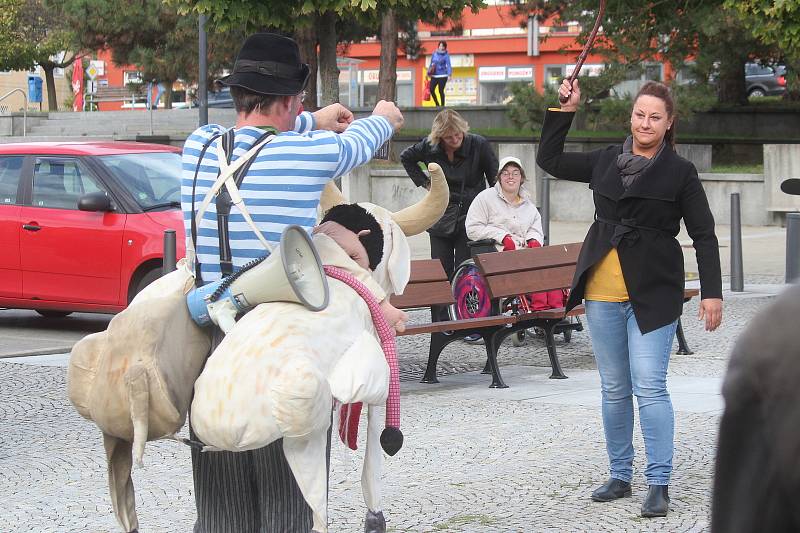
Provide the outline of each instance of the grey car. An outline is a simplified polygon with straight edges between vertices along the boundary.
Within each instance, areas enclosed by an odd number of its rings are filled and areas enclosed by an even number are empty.
[[[780,65],[775,67],[767,66],[756,63],[747,63],[745,66],[745,72],[746,90],[748,97],[752,97],[775,96],[782,95],[786,92],[785,71],[785,67]]]

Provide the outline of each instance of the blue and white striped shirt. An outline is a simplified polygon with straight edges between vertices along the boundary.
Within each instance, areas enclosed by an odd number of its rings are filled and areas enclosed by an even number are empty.
[[[354,121],[343,134],[326,131],[313,131],[314,119],[310,113],[304,112],[296,118],[295,131],[280,133],[262,148],[252,163],[239,189],[248,211],[266,240],[277,247],[282,232],[288,225],[296,224],[310,231],[316,222],[317,209],[322,191],[327,182],[370,160],[377,149],[391,137],[393,128],[385,117],[372,116]],[[194,175],[203,146],[214,136],[224,133],[226,129],[219,125],[206,125],[193,132],[186,141],[183,151],[181,200],[187,237],[191,238],[192,190]],[[196,250],[204,283],[220,279],[219,246],[215,203],[212,199],[197,230]],[[229,217],[230,245],[234,271],[255,258],[266,255],[266,251],[234,204]],[[218,175],[216,147],[219,140],[215,140],[205,153],[199,168],[195,193],[195,209],[199,209],[207,192],[213,185]],[[233,162],[247,152],[265,131],[249,126],[235,130]]]

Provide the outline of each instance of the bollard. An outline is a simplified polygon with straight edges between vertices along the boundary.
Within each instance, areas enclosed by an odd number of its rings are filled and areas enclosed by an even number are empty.
[[[742,251],[741,223],[740,204],[740,193],[731,193],[731,236],[730,249],[731,253],[730,264],[730,290],[734,292],[743,292],[744,288],[743,260]]]
[[[548,247],[549,243],[549,232],[550,210],[550,177],[546,175],[542,177],[541,188],[541,208],[540,213],[542,221],[543,236],[544,242],[541,244]]]
[[[800,283],[800,213],[788,213],[786,219],[787,226],[786,257],[786,275],[785,279],[786,283]]]
[[[164,231],[164,240],[163,242],[164,250],[162,271],[162,275],[165,275],[172,271],[176,270],[176,231],[171,229]]]

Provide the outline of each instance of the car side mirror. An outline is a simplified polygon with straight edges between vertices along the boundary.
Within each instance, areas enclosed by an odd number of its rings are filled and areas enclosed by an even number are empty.
[[[101,191],[95,191],[81,196],[78,201],[78,209],[82,211],[99,212],[104,212],[113,211],[114,209],[112,205],[111,200],[105,192]]]

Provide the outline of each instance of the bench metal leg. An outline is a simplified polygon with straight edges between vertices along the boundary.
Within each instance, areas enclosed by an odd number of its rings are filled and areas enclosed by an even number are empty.
[[[488,332],[483,335],[487,354],[487,364],[490,368],[492,376],[492,382],[489,388],[509,388],[504,382],[500,373],[497,361],[497,350],[500,343],[498,340],[502,340],[502,331]]]
[[[484,368],[481,372],[481,374],[485,374],[487,375],[492,373],[492,368],[488,356]]]
[[[554,337],[554,331],[559,322],[560,321],[552,321],[545,325],[544,329],[545,331],[545,341],[552,369],[552,373],[549,379],[566,379],[567,377],[561,369],[557,354]]]
[[[438,359],[444,347],[452,341],[452,337],[439,332],[431,333],[429,356],[425,373],[420,383],[439,383],[436,373]]]
[[[690,355],[694,353],[689,347],[686,340],[682,326],[681,320],[679,318],[677,326],[676,334],[679,346],[677,353],[679,355]]]

